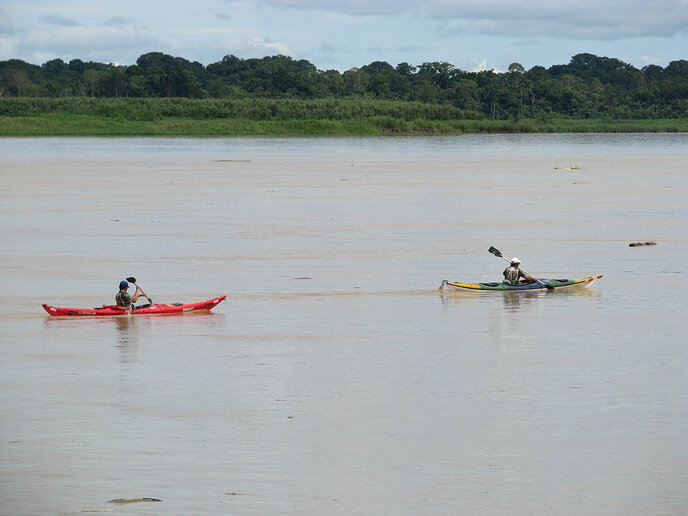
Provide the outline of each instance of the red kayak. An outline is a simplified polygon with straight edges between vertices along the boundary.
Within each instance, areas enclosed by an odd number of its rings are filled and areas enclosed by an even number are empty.
[[[104,305],[103,307],[89,308],[72,308],[56,307],[45,304],[41,305],[51,316],[120,316],[124,315],[159,314],[175,314],[202,311],[209,311],[226,298],[226,295],[215,298],[194,303],[152,304],[143,306],[139,308],[135,308],[130,312],[123,307],[119,307],[115,305]]]

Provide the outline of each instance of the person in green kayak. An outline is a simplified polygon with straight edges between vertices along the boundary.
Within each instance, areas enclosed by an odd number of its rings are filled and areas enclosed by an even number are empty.
[[[116,295],[116,305],[129,309],[134,304],[143,293],[143,292],[137,284],[136,291],[133,297],[129,295],[128,291],[129,284],[126,280],[122,280],[119,285],[119,291]]]
[[[524,281],[520,283],[530,283],[538,280],[537,279],[524,273],[520,268],[520,261],[517,257],[513,257],[511,261],[509,267],[505,269],[503,273],[504,278],[504,283],[515,285],[519,284],[522,277]]]

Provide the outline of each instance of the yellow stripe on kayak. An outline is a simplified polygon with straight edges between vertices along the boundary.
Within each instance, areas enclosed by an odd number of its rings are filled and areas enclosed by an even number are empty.
[[[481,285],[473,283],[459,283],[447,282],[448,285],[465,288],[474,289],[484,289]]]
[[[599,276],[595,276],[584,278],[579,280],[575,280],[574,283],[575,284],[583,283],[586,282],[590,282],[598,279],[602,277],[602,275],[597,275]]]

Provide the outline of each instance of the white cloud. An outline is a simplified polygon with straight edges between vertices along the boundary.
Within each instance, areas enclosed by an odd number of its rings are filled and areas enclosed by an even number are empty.
[[[637,58],[637,62],[641,65],[643,66],[655,64],[662,61],[659,58],[646,55],[642,55]]]
[[[8,15],[0,8],[0,35],[11,35],[14,31],[14,27],[12,22]]]
[[[15,54],[14,43],[11,39],[5,38],[0,37],[0,60],[8,60],[14,58]]]
[[[488,67],[488,59],[485,58],[478,62],[478,63],[468,67],[469,70],[473,72],[492,71],[496,73],[502,73],[494,67]]]
[[[217,19],[225,21],[231,21],[232,19],[231,15],[226,13],[227,12],[217,10],[214,10],[210,11]]]
[[[479,34],[515,37],[553,37],[585,40],[611,40],[647,37],[668,37],[688,33],[688,3],[678,0],[643,1],[631,6],[631,2],[622,3],[615,0],[593,1],[583,0],[576,3],[575,8],[565,7],[557,8],[556,4],[516,0],[508,4],[494,0],[482,2],[466,2],[465,9],[450,9],[445,12],[431,11],[430,16],[464,20],[463,29]]]
[[[54,57],[132,64],[142,53],[158,51],[208,64],[230,53],[244,58],[282,53],[297,59],[307,59],[319,68],[344,70],[376,61],[419,63],[430,61],[447,61],[464,70],[487,68],[505,69],[513,61],[527,66],[566,63],[572,55],[583,52],[617,57],[641,67],[655,56],[657,64],[685,58],[688,45],[688,0],[566,0],[284,0],[166,0],[162,14],[160,0],[118,0],[114,2],[94,2],[90,0],[0,0],[0,59],[18,58],[38,64]]]
[[[62,16],[52,14],[54,15],[44,15],[40,17],[40,22],[50,25],[70,27],[77,26],[80,24],[78,22],[72,19]]]
[[[36,28],[26,31],[17,47],[23,53],[31,56],[30,62],[42,63],[50,59],[61,58],[67,61],[77,58],[84,60],[96,60],[104,62],[116,61],[123,52],[138,54],[140,49],[147,48],[151,45],[151,39],[130,26],[118,27],[87,27],[83,26],[75,27],[62,26],[50,31]],[[111,51],[117,47],[117,55]]]
[[[484,59],[477,64],[477,65],[472,71],[478,72],[487,70],[487,59]]]
[[[267,41],[262,38],[254,38],[249,41],[249,46],[261,52],[265,51],[269,53],[277,53],[286,55],[290,54],[289,48],[284,44]]]
[[[129,19],[119,16],[112,16],[102,22],[101,25],[105,26],[116,27],[121,26],[132,25]]]
[[[331,0],[254,0],[254,3],[269,6],[288,9],[305,10],[315,10],[335,12],[355,16],[384,15],[389,15],[396,14],[402,11],[412,10],[418,3],[411,0],[340,0],[342,1]],[[243,0],[225,0],[232,4]]]
[[[403,12],[409,12],[445,23],[462,23],[462,29],[471,33],[512,37],[562,37],[577,39],[609,40],[652,36],[665,37],[688,33],[688,2],[684,0],[579,0],[575,2],[550,0],[428,0],[417,2],[406,0],[380,0],[374,1],[352,0],[256,0],[261,5],[289,9],[330,11],[354,16],[369,15],[396,15]]]

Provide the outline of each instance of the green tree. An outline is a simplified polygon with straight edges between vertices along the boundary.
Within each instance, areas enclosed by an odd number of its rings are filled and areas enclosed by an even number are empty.
[[[388,75],[395,72],[395,69],[389,63],[382,61],[375,61],[366,66],[361,67],[361,70],[368,74],[369,76],[373,77],[380,74]]]
[[[329,89],[334,95],[339,96],[343,95],[345,92],[345,85],[343,77],[341,73],[336,70],[328,71],[328,76],[329,80],[328,83]]]
[[[396,68],[396,72],[404,76],[409,77],[417,72],[417,67],[411,65],[405,62],[403,62],[398,64]]]
[[[447,89],[455,71],[454,66],[447,62],[426,62],[418,67],[418,75],[424,80],[430,81],[435,87],[442,89]]]
[[[22,96],[26,89],[30,83],[27,73],[23,70],[14,68],[5,72],[3,80],[8,89],[17,96]]]
[[[353,95],[361,95],[365,93],[368,81],[367,76],[360,68],[352,68],[343,73],[345,88],[348,94]]]
[[[91,95],[89,96],[94,97],[96,89],[100,81],[101,74],[96,70],[91,68],[91,69],[86,70],[83,74],[84,81]]]
[[[479,94],[479,89],[477,84],[475,81],[468,79],[460,79],[454,83],[450,96],[450,99],[453,105],[463,110],[476,111],[480,111]]]
[[[101,83],[106,92],[106,96],[112,96],[116,98],[122,96],[126,96],[126,92],[128,85],[128,79],[126,75],[124,67],[117,66],[113,66],[110,71],[105,74],[100,80]]]
[[[379,73],[374,76],[368,85],[368,91],[372,92],[376,97],[381,98],[389,98],[391,89],[390,86],[390,80],[389,75],[383,73]]]
[[[413,93],[414,99],[426,103],[434,103],[436,99],[437,95],[437,87],[428,80],[423,80],[415,85]]]

